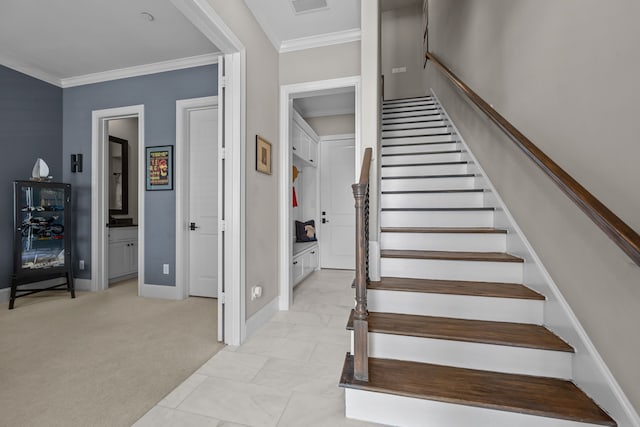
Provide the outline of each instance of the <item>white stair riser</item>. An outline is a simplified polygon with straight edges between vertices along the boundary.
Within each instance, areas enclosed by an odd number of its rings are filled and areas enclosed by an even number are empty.
[[[381,276],[386,277],[395,277],[471,281],[501,282],[512,283],[522,283],[523,271],[523,263],[507,262],[469,261],[421,259],[394,258],[381,257]]]
[[[398,164],[415,164],[424,163],[447,162],[454,162],[462,160],[462,152],[452,152],[450,153],[418,154],[390,156],[383,156],[381,161],[383,166]]]
[[[402,179],[385,179],[381,180],[381,191],[409,191],[432,190],[461,189],[471,189],[475,188],[475,179],[472,175],[471,177],[466,176],[464,177],[428,178]]]
[[[454,251],[499,252],[504,252],[506,248],[506,234],[472,233],[406,233],[384,232],[381,235],[380,245],[381,249],[412,250],[431,250]]]
[[[417,127],[413,129],[393,130],[384,130],[383,128],[382,135],[383,138],[394,137],[399,137],[416,136],[436,134],[449,132],[449,129],[446,127],[433,127],[421,128]]]
[[[458,143],[453,141],[444,141],[446,142],[431,144],[419,145],[415,145],[393,146],[382,147],[382,154],[399,154],[420,153],[424,153],[444,151],[452,151],[458,149]]]
[[[403,107],[421,105],[436,105],[432,99],[414,99],[416,100],[411,100],[395,102],[383,102],[383,108]]]
[[[484,194],[481,192],[471,192],[467,193],[458,192],[454,193],[415,193],[381,194],[381,204],[382,208],[433,208],[458,207],[479,208],[484,206]]]
[[[567,379],[572,379],[572,353],[559,351],[552,351],[519,347],[472,342],[467,342],[443,339],[436,339],[369,332],[369,357],[404,360],[480,370]],[[353,343],[353,330],[351,334]]]
[[[446,126],[446,122],[442,120],[433,121],[420,121],[400,123],[390,124],[384,123],[382,129],[384,131],[393,130],[408,129],[426,127],[431,127]]]
[[[382,139],[382,146],[395,146],[399,145],[406,146],[417,144],[433,143],[442,142],[450,142],[455,141],[455,136],[446,134],[448,135],[443,135],[421,136],[417,137],[397,138]]]
[[[392,124],[412,122],[419,122],[442,121],[445,119],[443,115],[432,115],[423,117],[419,116],[411,117],[385,118],[382,119],[383,126]]]
[[[434,118],[435,115],[440,115],[437,110],[434,110],[430,107],[422,108],[424,107],[416,107],[410,109],[414,111],[393,112],[383,113],[382,117],[383,121],[387,119],[415,117],[425,117]]]
[[[494,221],[494,211],[381,211],[381,226],[384,227],[493,227]]]
[[[345,391],[346,417],[369,422],[406,427],[544,427],[595,427],[591,424],[497,410],[434,401],[346,388]]]
[[[411,112],[418,109],[423,110],[423,109],[431,111],[439,111],[436,106],[432,103],[424,103],[420,104],[419,103],[411,105],[392,105],[384,106],[382,110],[383,114],[405,112]]]
[[[464,174],[468,173],[468,163],[457,163],[455,164],[437,164],[427,165],[405,166],[394,166],[381,168],[382,177],[414,176],[448,175],[460,174]]]
[[[404,314],[445,317],[463,319],[523,323],[540,325],[543,323],[544,301],[538,300],[487,297],[413,292],[407,292],[369,289],[367,293],[368,297],[368,307],[369,311]]]

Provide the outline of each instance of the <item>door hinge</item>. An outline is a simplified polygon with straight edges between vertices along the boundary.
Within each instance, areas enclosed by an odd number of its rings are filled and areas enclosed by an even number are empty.
[[[218,297],[220,301],[220,303],[225,304],[226,302],[226,294],[224,292],[220,292]]]
[[[220,159],[226,159],[226,148],[222,147],[220,147],[219,150],[219,155]]]
[[[219,231],[223,232],[226,231],[226,221],[224,220],[219,220]]]
[[[220,80],[220,87],[225,88],[226,88],[230,85],[231,81],[230,81],[231,79],[227,76],[222,76]]]

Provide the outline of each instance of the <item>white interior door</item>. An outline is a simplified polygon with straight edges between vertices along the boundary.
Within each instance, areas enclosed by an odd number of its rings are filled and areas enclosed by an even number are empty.
[[[351,186],[354,182],[355,173],[354,169],[355,161],[355,142],[353,138],[344,140],[323,141],[319,144],[321,153],[320,172],[320,190],[321,196],[320,203],[321,217],[320,232],[318,237],[320,248],[321,268],[348,269],[355,269],[355,221],[354,200]]]
[[[210,297],[214,298],[218,297],[218,240],[219,236],[218,227],[218,111],[217,107],[200,108],[188,111],[189,157],[190,161],[189,176],[189,219],[190,224],[189,249],[189,294],[193,296]]]

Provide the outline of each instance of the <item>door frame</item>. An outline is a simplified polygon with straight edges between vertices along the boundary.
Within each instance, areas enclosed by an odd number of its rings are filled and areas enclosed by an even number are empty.
[[[246,181],[246,49],[240,40],[231,30],[213,8],[208,0],[170,0],[172,4],[222,52],[224,60],[218,63],[218,67],[224,67],[224,79],[218,79],[219,107],[225,110],[224,123],[218,123],[219,127],[224,126],[224,139],[226,167],[224,218],[226,238],[224,288],[225,309],[224,316],[224,343],[231,345],[239,345],[246,339],[246,304],[245,253],[246,207],[245,203]]]
[[[133,105],[122,107],[92,111],[92,151],[91,232],[91,291],[105,291],[108,287],[108,229],[105,225],[109,222],[108,205],[108,180],[106,176],[108,169],[108,133],[105,124],[110,120],[128,118],[138,118],[138,249],[138,295],[143,294],[144,278],[144,220],[139,220],[144,218],[144,160],[145,134],[144,105]]]
[[[210,96],[176,101],[176,161],[175,165],[176,189],[176,286],[178,294],[182,299],[189,298],[189,264],[188,259],[190,244],[190,235],[187,225],[189,217],[190,183],[187,178],[190,165],[189,151],[190,145],[188,122],[188,112],[204,109],[213,108],[218,109],[218,96]],[[219,123],[216,132],[220,134]]]
[[[291,124],[293,119],[290,108],[293,99],[307,96],[320,95],[324,92],[338,89],[353,88],[355,99],[355,153],[356,161],[355,170],[358,175],[360,167],[358,160],[361,156],[361,76],[357,76],[308,82],[281,86],[280,95],[280,154],[279,195],[279,204],[280,208],[279,219],[279,277],[280,281],[279,310],[289,310],[293,299],[291,280],[291,262],[293,249],[290,237],[291,205],[291,175],[292,155],[290,135]]]

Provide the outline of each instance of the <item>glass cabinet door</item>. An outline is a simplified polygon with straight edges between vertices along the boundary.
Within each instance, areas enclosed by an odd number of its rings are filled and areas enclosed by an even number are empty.
[[[65,267],[65,186],[56,187],[31,185],[21,185],[17,193],[21,239],[21,270],[26,271],[31,271],[61,267]]]

